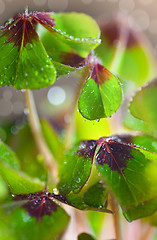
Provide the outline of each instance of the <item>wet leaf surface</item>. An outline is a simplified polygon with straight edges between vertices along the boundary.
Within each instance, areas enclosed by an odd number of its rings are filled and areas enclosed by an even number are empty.
[[[48,86],[53,84],[56,78],[56,70],[57,72],[57,77],[71,72],[85,65],[85,59],[93,48],[94,49],[100,42],[99,35],[99,29],[95,21],[85,14],[74,13],[59,14],[44,12],[36,12],[26,13],[16,14],[5,26],[0,28],[0,51],[1,49],[0,58],[0,73],[1,71],[0,80],[0,86],[12,85],[17,89],[37,89]],[[81,19],[85,23],[84,25],[80,24]],[[90,24],[87,28],[86,24]]]
[[[79,99],[78,106],[79,110],[83,117],[87,119],[92,120],[109,117],[110,116],[120,107],[122,99],[122,93],[121,86],[117,77],[115,76],[107,69],[102,65],[98,63],[93,63],[91,69],[89,69],[89,74],[88,79],[85,84],[82,91]]]
[[[58,237],[59,237],[66,227],[69,221],[69,217],[65,211],[59,206],[58,205],[56,211],[53,211],[51,215],[44,215],[38,222],[38,218],[32,217],[27,213],[26,209],[20,208],[17,209],[12,212],[8,215],[6,215],[6,210],[0,209],[0,214],[1,226],[0,224],[1,237],[2,239],[6,239],[21,240],[21,239],[28,240],[34,239],[35,240],[41,239],[46,240],[55,240],[57,236]]]
[[[110,138],[102,138],[98,140],[98,148],[96,151],[95,158],[99,170],[106,182],[111,191],[115,196],[122,207],[123,213],[128,220],[131,221],[152,214],[157,208],[157,201],[156,196],[157,193],[155,187],[156,181],[157,181],[155,173],[157,169],[157,155],[144,149],[133,146],[125,142],[130,140],[120,136],[115,136]]]
[[[9,85],[13,85],[17,89],[23,89],[27,88],[31,89],[45,87],[51,85],[54,81],[56,76],[56,72],[54,67],[49,58],[36,32],[35,27],[38,22],[45,27],[52,28],[54,24],[54,20],[50,16],[48,13],[43,13],[36,12],[28,14],[19,14],[15,15],[10,23],[0,30],[0,46],[1,52],[0,54],[1,58],[1,62],[0,73],[1,71],[0,80],[0,86]],[[38,54],[40,51],[40,55]]]
[[[71,161],[71,166],[77,159],[77,155],[81,155],[85,162],[90,156],[91,162],[94,161],[103,179],[105,180],[106,186],[101,185],[101,183],[96,183],[88,186],[92,172],[89,172],[88,181],[86,176],[86,185],[80,183],[81,190],[79,193],[75,191],[72,184],[68,184],[68,191],[65,186],[61,189],[61,193],[65,190],[66,199],[70,205],[80,209],[91,209],[88,207],[95,207],[95,210],[100,211],[108,211],[105,204],[107,194],[106,187],[112,192],[122,208],[123,213],[127,220],[130,221],[147,216],[156,211],[157,207],[157,198],[156,200],[157,193],[156,186],[157,180],[156,176],[157,166],[157,156],[155,147],[156,140],[148,136],[143,136],[143,142],[141,136],[121,135],[117,135],[109,137],[103,137],[95,141],[93,140],[81,142],[79,148],[77,148],[77,154],[73,155],[71,159],[69,159],[69,164]],[[68,181],[72,180],[75,187],[75,179],[72,178],[74,172],[80,171],[76,164],[76,169],[72,168],[72,172],[68,176]],[[68,168],[63,170],[61,181],[67,171]],[[139,141],[140,148],[135,145]],[[97,191],[97,195],[93,193]],[[150,152],[153,150],[154,148],[154,152]]]
[[[10,190],[13,194],[28,194],[34,192],[38,192],[43,190],[45,185],[38,179],[32,178],[21,171],[20,170],[19,162],[17,157],[14,152],[10,150],[11,149],[1,142],[0,145],[0,174],[6,182]]]
[[[55,24],[53,34],[45,30],[42,26],[38,26],[38,33],[50,58],[51,58],[57,72],[57,77],[65,75],[80,68],[86,66],[86,59],[91,50],[95,49],[100,43],[99,35],[100,35],[99,29],[97,24],[92,18],[87,15],[80,13],[73,12],[71,13],[54,13],[50,16],[55,19]]]
[[[92,160],[94,156],[95,146],[95,141],[83,141],[78,145],[77,145],[71,150],[65,156],[61,165],[61,168],[59,172],[60,181],[58,185],[58,188],[60,192],[66,194],[72,191],[77,192],[81,190],[81,189],[85,184],[90,174],[92,165]]]
[[[58,205],[49,197],[49,192],[45,190],[41,191],[43,192],[39,192],[28,195],[17,195],[14,197],[14,201],[19,201],[24,200],[28,201],[22,205],[23,208],[27,210],[28,214],[33,217],[37,218],[38,222],[42,219],[42,217],[46,215],[51,216],[52,212],[56,212],[57,210]]]

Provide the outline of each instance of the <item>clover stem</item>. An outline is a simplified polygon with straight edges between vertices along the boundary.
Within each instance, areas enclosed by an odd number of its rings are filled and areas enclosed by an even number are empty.
[[[62,236],[61,240],[77,239],[78,235],[81,233],[86,232],[91,233],[91,230],[89,226],[88,222],[86,218],[85,212],[69,207],[71,206],[67,206],[63,208],[69,213],[67,214],[71,217],[70,222],[66,230]]]
[[[112,210],[114,214],[113,213],[113,217],[115,232],[116,240],[120,240],[122,239],[121,232],[120,220],[119,209],[117,202],[113,195],[111,194],[110,202],[111,206],[111,210]]]
[[[54,181],[57,182],[57,166],[55,160],[46,143],[44,139],[42,134],[40,122],[37,111],[34,99],[33,94],[31,90],[25,90],[25,103],[28,110],[28,118],[30,125],[31,130],[39,152],[43,157],[44,158],[44,162],[46,166]]]

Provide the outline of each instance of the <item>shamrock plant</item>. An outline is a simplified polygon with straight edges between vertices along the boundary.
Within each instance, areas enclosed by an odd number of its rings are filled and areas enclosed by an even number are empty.
[[[28,112],[28,123],[26,120],[17,135],[10,134],[8,130],[10,126],[5,124],[1,126],[6,133],[6,139],[0,142],[0,216],[1,222],[0,229],[1,239],[25,240],[34,239],[62,239],[66,240],[74,239],[67,235],[66,229],[70,220],[68,204],[73,212],[77,212],[74,221],[76,222],[75,239],[84,240],[93,239],[101,240],[104,227],[102,223],[109,215],[113,217],[115,228],[115,239],[127,239],[120,222],[130,222],[139,219],[145,223],[140,238],[144,240],[148,228],[151,232],[157,224],[156,212],[157,208],[157,129],[156,125],[157,119],[156,107],[157,95],[157,85],[155,61],[148,42],[142,34],[136,32],[119,17],[115,17],[111,22],[103,18],[97,22],[90,17],[82,13],[66,13],[30,12],[23,13],[17,14],[0,28],[0,86],[12,85],[15,89],[23,91]],[[68,75],[73,72],[81,79],[73,101],[70,107],[69,112],[71,119],[70,123],[65,123],[63,131],[58,133],[46,120],[39,120],[31,89],[39,89],[50,86],[59,78]],[[91,235],[86,233],[85,224],[81,224],[84,232],[79,236],[80,216],[84,222],[88,221]],[[88,214],[81,215],[86,209]]]

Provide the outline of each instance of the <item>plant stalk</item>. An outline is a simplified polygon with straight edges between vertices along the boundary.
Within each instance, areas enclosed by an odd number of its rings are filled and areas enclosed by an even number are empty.
[[[111,210],[112,210],[114,214],[113,215],[113,219],[115,231],[116,240],[122,240],[122,236],[121,231],[120,221],[119,208],[116,200],[113,195],[109,196],[112,198],[110,198]]]
[[[30,90],[25,90],[25,103],[28,110],[28,118],[30,125],[31,130],[39,152],[43,157],[44,159],[44,163],[46,166],[54,181],[57,182],[57,166],[55,160],[46,143],[44,139],[42,134],[40,122],[36,108],[36,107],[32,91]]]

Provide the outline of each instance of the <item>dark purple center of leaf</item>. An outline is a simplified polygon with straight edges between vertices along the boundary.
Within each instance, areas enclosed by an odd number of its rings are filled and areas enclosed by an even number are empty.
[[[19,46],[19,48],[24,47],[25,47],[27,43],[32,43],[32,40],[34,40],[38,41],[39,39],[35,29],[37,23],[39,23],[49,30],[53,30],[52,29],[54,25],[54,19],[52,19],[48,13],[41,12],[43,13],[37,12],[33,12],[35,13],[25,14],[26,13],[20,14],[16,14],[13,19],[12,22],[7,25],[3,28],[1,29],[1,33],[2,31],[4,35],[8,36],[8,41],[7,39],[6,43],[14,42],[16,44],[13,46]]]
[[[91,73],[91,76],[90,76],[99,86],[99,84],[103,84],[106,80],[110,80],[112,77],[112,76],[111,72],[106,69],[105,67],[98,63],[94,63]]]
[[[119,142],[121,141],[117,141],[117,138],[107,138],[103,137],[105,138],[100,138],[97,142],[100,147],[95,157],[96,162],[102,166],[105,164],[107,164],[111,169],[111,171],[118,171],[119,174],[123,174],[122,173],[126,167],[127,163],[128,160],[134,157],[131,155],[132,147],[126,144],[122,143]]]
[[[27,43],[32,43],[33,38],[34,39],[37,40],[38,38],[38,37],[32,24],[29,20],[25,19],[26,20],[20,19],[16,22],[16,23],[11,26],[10,26],[9,30],[5,33],[8,37],[8,41],[7,39],[6,43],[14,42],[15,43],[14,46],[19,46],[20,48],[22,44],[24,48],[25,47]]]
[[[77,67],[75,68],[83,67],[87,64],[87,60],[88,56],[87,58],[83,58],[76,53],[63,53],[65,54],[61,54],[60,56],[62,60],[61,61],[63,64],[68,65],[72,67]]]
[[[48,194],[51,195],[49,196],[63,203],[70,205],[70,203],[69,203],[65,194],[57,194],[52,193]]]
[[[54,20],[55,19],[51,18],[50,14],[46,12],[33,12],[35,13],[31,14],[32,18],[38,22],[43,25],[47,28],[50,29],[50,28],[52,29],[54,25],[55,25]]]
[[[50,195],[48,191],[44,191],[36,193],[35,193],[28,195],[18,195],[13,199],[16,201],[23,200],[27,200],[29,201],[21,206],[26,209],[29,215],[34,217],[37,218],[38,221],[40,221],[43,216],[46,215],[52,216],[51,215],[53,211],[54,213],[57,209],[57,205],[50,197]]]
[[[96,148],[97,147],[96,140],[91,140],[89,141],[83,141],[80,143],[79,150],[77,152],[78,155],[83,157],[86,158],[91,158],[93,159]]]

